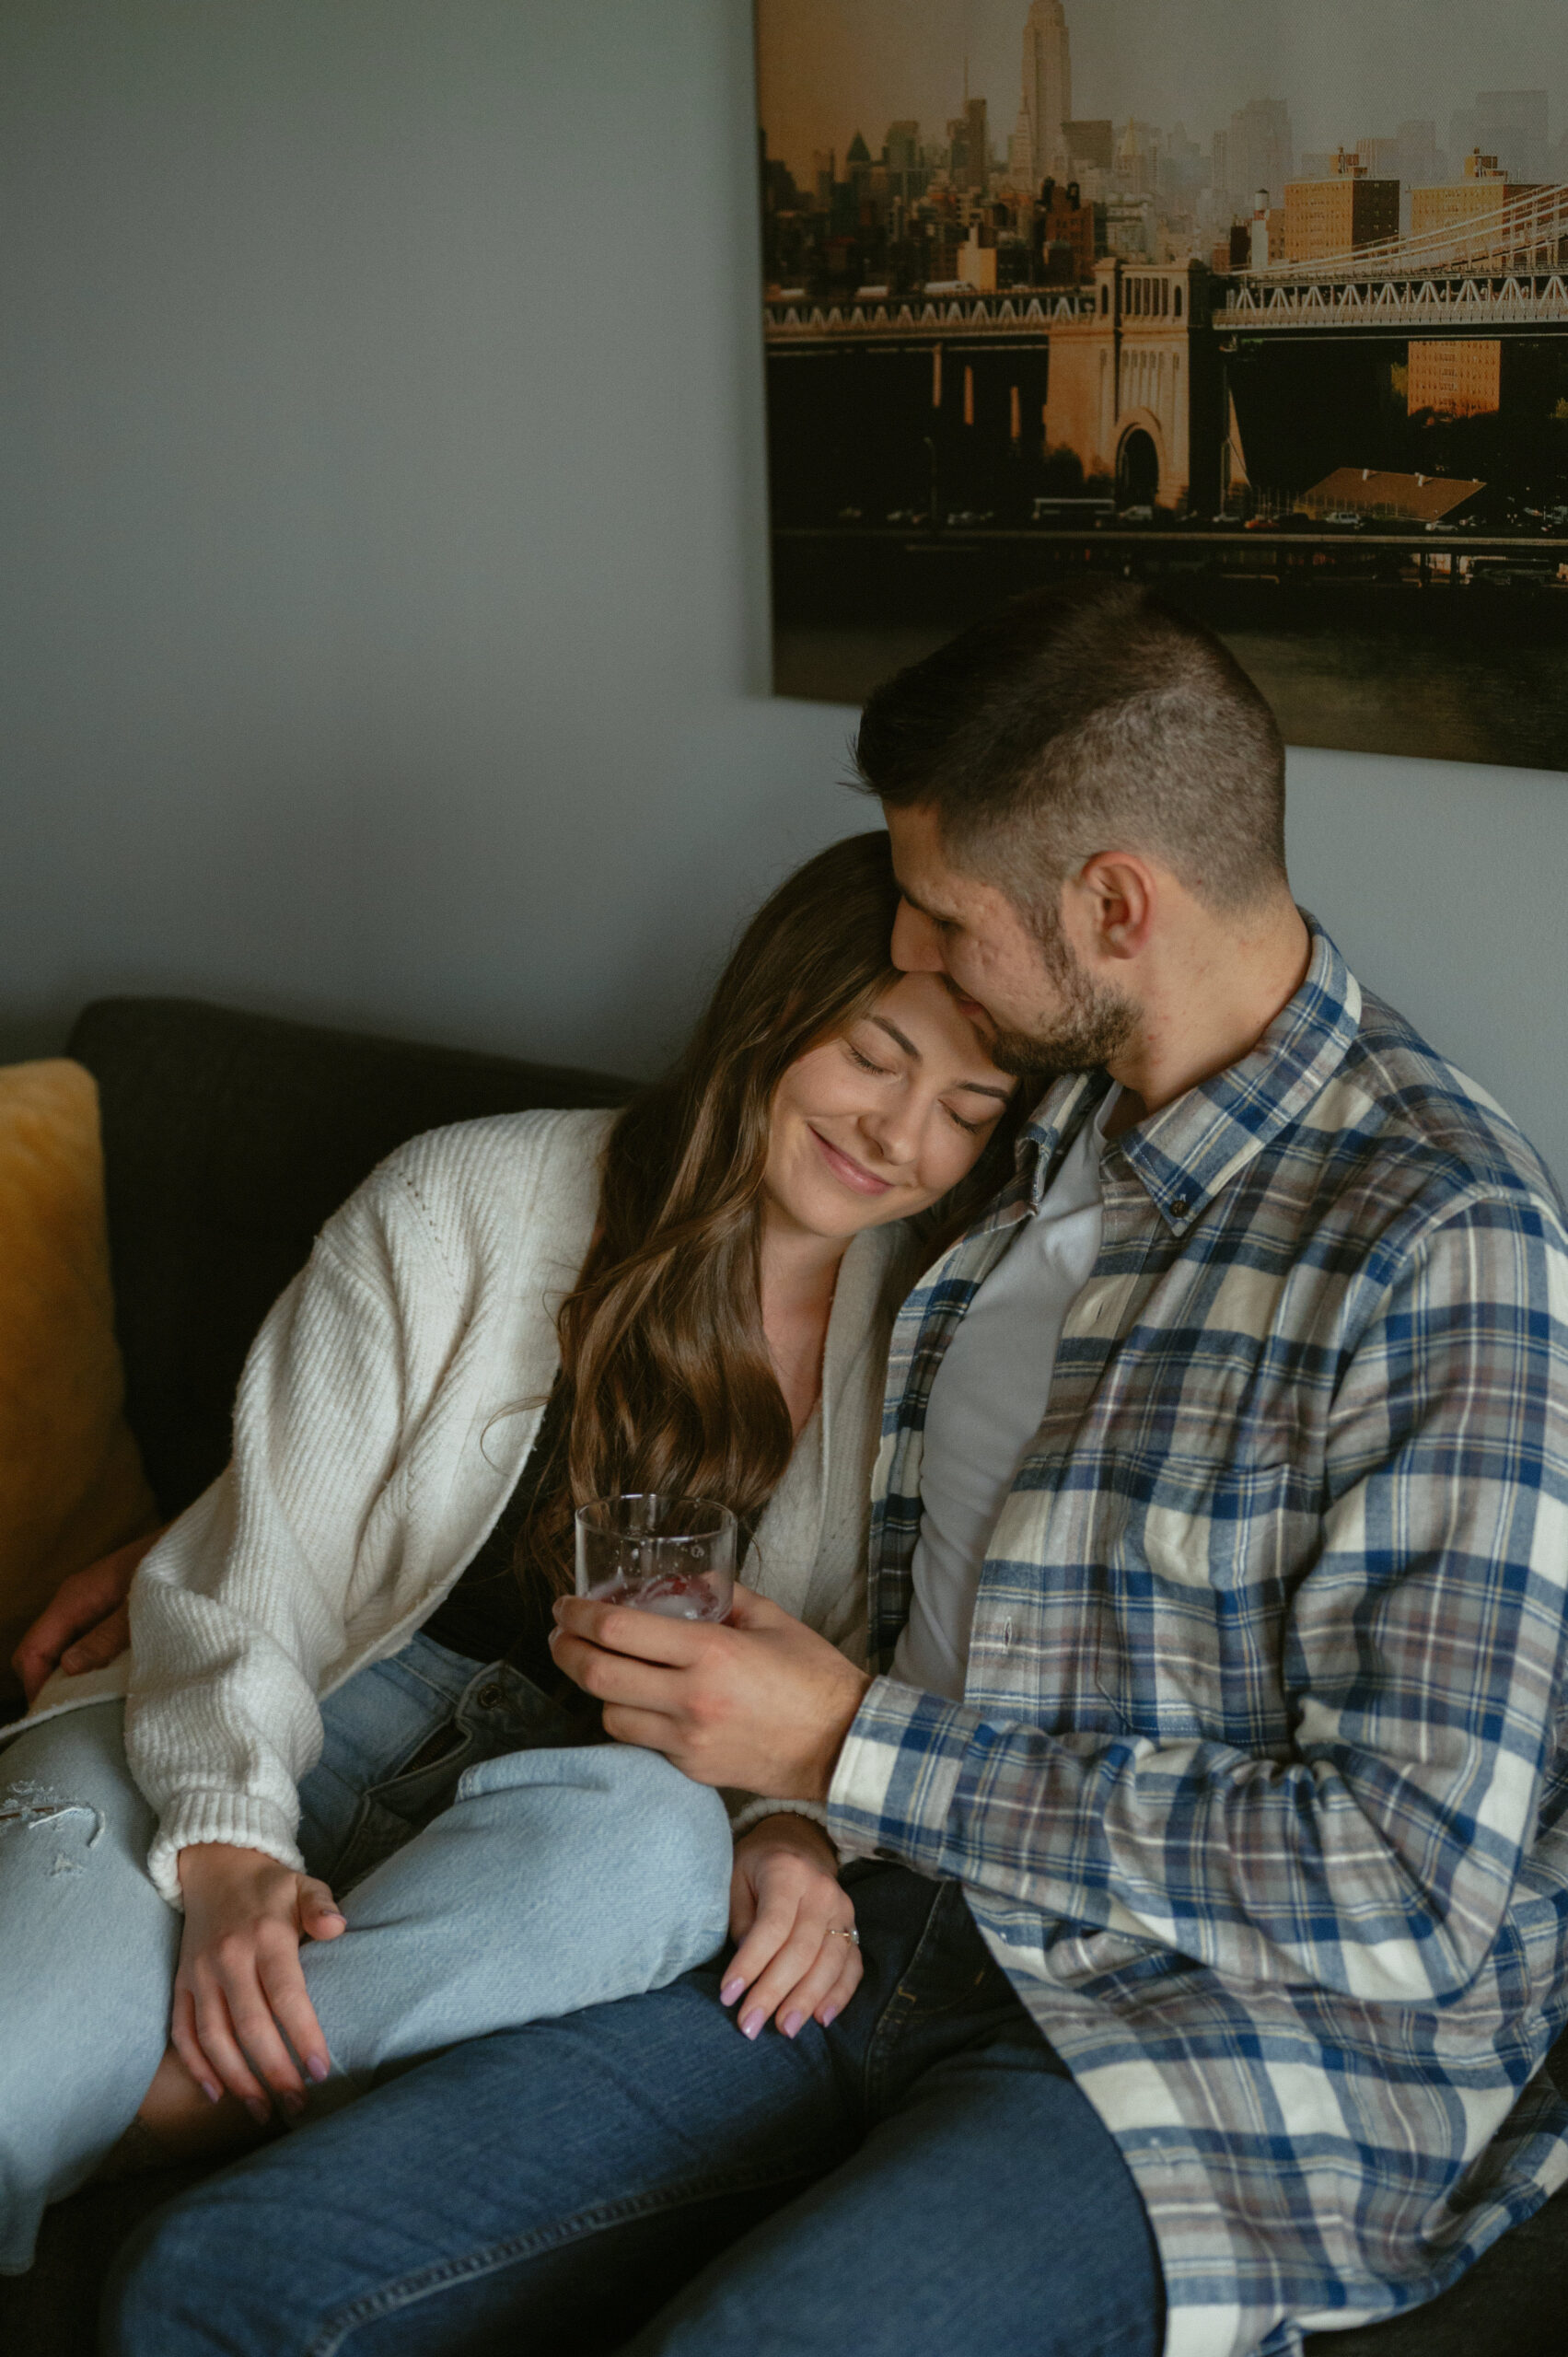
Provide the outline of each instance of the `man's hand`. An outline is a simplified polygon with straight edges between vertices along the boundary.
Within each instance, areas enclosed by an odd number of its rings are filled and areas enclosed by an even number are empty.
[[[738,1585],[730,1620],[725,1625],[688,1621],[586,1598],[561,1598],[554,1607],[558,1625],[551,1642],[557,1666],[604,1705],[603,1726],[611,1738],[659,1751],[696,1782],[768,1793],[782,1798],[825,1800],[842,1742],[871,1680],[826,1640],[769,1601]]]
[[[73,1676],[108,1665],[129,1644],[127,1594],[136,1569],[164,1531],[159,1530],[134,1540],[64,1580],[41,1615],[27,1631],[12,1657],[12,1666],[21,1682],[29,1707],[57,1667]]]
[[[744,2035],[754,2039],[772,2015],[782,2034],[792,2038],[812,2015],[825,2028],[842,2010],[861,1980],[863,1967],[858,1945],[843,1935],[854,1928],[854,1904],[838,1881],[836,1852],[820,1829],[808,1819],[786,1812],[761,1821],[737,1843],[730,1895],[730,1933],[738,1945],[720,1992],[726,2006],[745,1997],[737,2017]]]
[[[292,2117],[303,2107],[305,2089],[285,2036],[317,2082],[329,2075],[327,2048],[307,1992],[298,1954],[302,1938],[338,1938],[347,1927],[328,1887],[257,1852],[226,1843],[186,1846],[178,1856],[186,1922],[174,1986],[171,2041],[192,2076],[214,2104],[226,2087],[262,2125],[270,2119],[269,2091]]]

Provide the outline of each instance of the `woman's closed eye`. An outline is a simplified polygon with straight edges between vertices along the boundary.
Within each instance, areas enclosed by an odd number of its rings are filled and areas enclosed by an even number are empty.
[[[850,1058],[859,1069],[881,1077],[897,1077],[894,1068],[877,1062],[854,1041],[847,1039],[842,1042]],[[996,1118],[993,1114],[976,1120],[967,1119],[957,1111],[955,1108],[942,1100],[944,1109],[958,1127],[970,1136],[981,1135]]]

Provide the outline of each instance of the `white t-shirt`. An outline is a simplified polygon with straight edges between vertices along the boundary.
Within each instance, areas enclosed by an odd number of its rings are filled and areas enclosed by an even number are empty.
[[[974,1605],[989,1540],[1024,1457],[1044,1420],[1061,1334],[1071,1304],[1093,1271],[1103,1228],[1100,1170],[1106,1123],[1121,1090],[1112,1087],[1091,1121],[1085,1121],[1036,1211],[1020,1221],[1015,1238],[979,1288],[942,1360],[928,1399],[921,1479],[922,1523],[912,1568],[913,1593],[911,1615],[896,1646],[892,1674],[898,1680],[956,1701],[962,1699]]]

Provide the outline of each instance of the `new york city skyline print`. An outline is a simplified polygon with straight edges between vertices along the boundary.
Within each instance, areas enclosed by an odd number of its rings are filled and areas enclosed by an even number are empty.
[[[1299,744],[1568,769],[1568,9],[1545,0],[756,0],[776,691],[847,702],[1012,593],[1100,570],[1139,579],[1225,635]]]

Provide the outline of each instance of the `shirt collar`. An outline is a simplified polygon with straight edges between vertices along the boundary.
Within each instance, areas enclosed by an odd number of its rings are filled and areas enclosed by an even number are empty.
[[[1172,1231],[1183,1234],[1215,1193],[1300,1117],[1342,1064],[1360,1026],[1361,991],[1333,941],[1307,911],[1302,911],[1311,939],[1311,957],[1303,982],[1247,1056],[1197,1086],[1114,1141]],[[1111,1086],[1107,1073],[1098,1071],[1065,1075],[1055,1083],[1023,1130],[1018,1140],[1018,1179],[1037,1206],[1067,1145]]]

